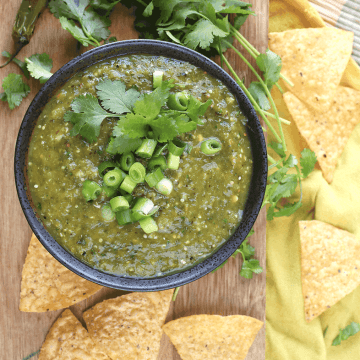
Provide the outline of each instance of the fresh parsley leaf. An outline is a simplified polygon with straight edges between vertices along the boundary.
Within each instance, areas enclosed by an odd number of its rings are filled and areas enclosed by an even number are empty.
[[[272,50],[267,49],[265,54],[260,54],[256,60],[257,64],[263,73],[265,83],[268,87],[270,91],[272,87],[280,78],[280,73],[282,66],[282,62],[280,57],[276,54],[271,51]]]
[[[87,37],[82,29],[77,26],[73,20],[70,20],[64,17],[60,17],[60,19],[59,19],[63,29],[69,31],[73,37],[77,40],[84,46],[94,45],[94,43]]]
[[[25,58],[25,61],[27,65],[27,68],[30,73],[32,77],[39,80],[41,84],[45,83],[53,74],[49,71],[52,69],[53,64],[52,60],[49,56],[48,54],[44,53],[42,54],[35,54],[29,57],[30,58]]]
[[[252,82],[249,87],[248,89],[251,94],[256,102],[257,102],[261,109],[265,110],[269,110],[271,107],[265,91],[263,87],[260,82]]]
[[[215,25],[210,21],[206,19],[200,19],[191,27],[189,32],[185,36],[183,41],[185,45],[192,49],[196,49],[198,46],[204,49],[208,49],[216,36],[224,37],[228,36],[228,33],[223,31],[219,27]]]
[[[28,79],[30,78],[30,74],[26,66],[26,63],[19,60],[20,59],[14,58],[12,61],[22,70],[26,78]],[[9,58],[12,56],[9,52],[5,51],[3,51],[2,54],[2,56]]]
[[[355,322],[352,322],[351,324],[347,326],[343,329],[340,329],[339,335],[333,340],[332,345],[332,346],[336,346],[340,345],[342,341],[347,340],[350,336],[354,336],[356,334],[360,331],[360,324]]]
[[[110,115],[108,112],[101,108],[98,102],[97,98],[90,94],[85,95],[81,95],[74,99],[71,105],[72,111],[67,112],[64,116],[64,120],[72,122],[74,126],[70,133],[71,137],[80,134],[90,142],[95,142],[100,132],[100,127],[103,120]]]
[[[309,149],[304,149],[301,153],[300,164],[302,168],[301,171],[304,179],[305,178],[314,170],[315,165],[317,161],[317,158],[315,153]]]
[[[106,109],[114,113],[120,114],[132,111],[135,103],[139,98],[140,94],[138,90],[134,87],[126,91],[126,86],[124,82],[120,80],[114,81],[108,80],[101,81],[96,87],[97,91],[97,95],[101,101],[101,105]]]
[[[22,101],[30,92],[30,87],[23,82],[21,75],[11,73],[3,79],[2,84],[3,90],[4,88],[4,93],[0,93],[1,97],[0,97],[2,101],[7,101],[8,105],[11,110],[20,105]]]
[[[132,139],[124,135],[125,136],[122,136],[112,137],[106,150],[108,153],[113,155],[117,154],[121,154],[137,150],[140,146],[143,140],[139,139]]]

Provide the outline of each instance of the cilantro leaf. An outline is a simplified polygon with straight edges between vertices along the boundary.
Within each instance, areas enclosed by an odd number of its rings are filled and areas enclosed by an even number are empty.
[[[234,26],[237,30],[241,29],[239,28],[244,24],[248,17],[247,13],[246,15],[242,14],[237,14],[234,19]]]
[[[69,19],[77,20],[78,19],[76,15],[72,11],[67,4],[67,2],[63,0],[51,0],[49,3],[49,9],[54,16],[59,19],[61,17],[65,17]]]
[[[347,340],[350,336],[354,336],[356,334],[360,331],[360,324],[355,322],[352,322],[351,324],[347,326],[343,329],[340,329],[339,335],[333,340],[332,345],[332,346],[336,346],[340,345],[342,341]]]
[[[206,19],[200,19],[191,27],[189,32],[185,35],[184,40],[184,44],[192,49],[196,49],[199,45],[202,49],[207,49],[213,41],[215,36],[226,37],[228,34],[215,25],[210,21]]]
[[[143,16],[148,17],[152,15],[154,9],[154,5],[152,1],[147,5],[147,6],[143,12]]]
[[[70,133],[71,137],[80,134],[90,142],[95,142],[100,132],[100,126],[103,120],[110,115],[110,114],[101,108],[98,102],[97,98],[90,94],[85,95],[81,95],[74,99],[71,105],[72,111],[67,112],[64,116],[64,120],[72,122],[74,126]]]
[[[53,64],[52,60],[49,56],[48,54],[44,53],[42,54],[35,54],[29,57],[30,58],[25,58],[25,61],[27,65],[27,68],[30,73],[32,77],[39,80],[41,84],[45,83],[53,74],[49,71],[52,69]]]
[[[281,143],[273,142],[269,144],[268,143],[268,147],[274,150],[281,158],[285,158],[286,155],[284,151],[283,147]]]
[[[267,49],[265,54],[260,54],[256,60],[257,64],[262,72],[264,76],[264,81],[270,90],[274,84],[278,81],[280,77],[280,73],[282,66],[282,62],[280,57],[269,49]]]
[[[204,103],[203,103],[199,100],[191,95],[189,99],[188,109],[187,107],[186,113],[190,118],[193,121],[198,124],[201,124],[202,122],[199,118],[199,117],[204,115],[209,106],[212,104],[212,100],[208,100]]]
[[[183,0],[153,0],[153,5],[161,9],[161,15],[158,21],[160,23],[165,23],[170,17],[176,5],[177,5],[185,1]]]
[[[117,0],[113,1],[109,0],[90,0],[90,5],[95,9],[99,9],[107,12],[108,14],[114,7],[114,6],[118,4],[121,0]]]
[[[30,74],[26,66],[26,63],[14,57],[12,61],[23,71],[25,77],[28,79],[30,78]],[[1,52],[2,56],[9,58],[12,56],[9,52],[5,51]]]
[[[74,19],[81,20],[82,16],[83,17],[85,10],[89,4],[89,0],[78,0],[77,3],[73,0],[63,0],[62,2],[64,3],[63,8],[64,11],[66,9],[65,4],[66,4],[68,11],[72,12],[71,13],[74,17]]]
[[[252,13],[252,11],[246,10],[252,6],[252,5],[248,3],[236,0],[210,0],[210,1],[214,8],[217,13],[242,13],[243,11],[247,11],[248,13]]]
[[[11,110],[20,105],[22,101],[30,92],[30,87],[23,82],[21,75],[11,73],[3,79],[2,86],[5,92],[1,94],[1,101],[7,101],[8,105]]]
[[[262,273],[263,269],[260,265],[259,262],[259,260],[254,259],[250,259],[245,261],[244,261],[241,268],[240,275],[248,279],[254,278],[253,277],[253,273],[258,274]]]
[[[260,82],[252,82],[249,87],[248,89],[251,94],[256,102],[257,102],[261,109],[265,110],[269,110],[271,107],[268,99],[264,89]]]
[[[159,113],[161,108],[166,104],[169,94],[170,89],[174,86],[173,84],[173,80],[169,81],[163,81],[160,87],[157,88],[149,94],[146,94],[137,101],[134,106],[134,112],[148,119],[154,119]]]
[[[132,111],[135,103],[139,98],[140,94],[137,89],[133,87],[126,91],[126,86],[124,82],[120,80],[114,81],[108,79],[99,83],[96,87],[97,91],[97,95],[101,101],[101,105],[106,109],[114,113],[120,114]]]
[[[69,20],[65,17],[60,17],[60,19],[59,19],[63,29],[69,31],[75,39],[79,41],[83,46],[86,46],[93,45],[92,41],[87,37],[82,29],[77,26],[73,20]]]
[[[301,171],[304,179],[305,178],[314,170],[315,165],[317,161],[317,158],[315,153],[309,149],[304,149],[301,153],[300,164],[302,168]]]
[[[108,38],[110,34],[110,30],[107,28],[111,25],[111,21],[107,18],[99,15],[91,8],[86,10],[81,21],[84,31],[91,35],[94,38],[99,41],[104,40]]]
[[[108,153],[113,155],[118,154],[134,151],[139,148],[143,140],[139,139],[132,139],[124,135],[123,136],[111,137],[110,141],[106,150]]]

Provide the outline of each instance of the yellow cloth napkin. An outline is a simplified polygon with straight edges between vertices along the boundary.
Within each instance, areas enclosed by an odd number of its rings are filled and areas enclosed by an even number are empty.
[[[340,346],[331,346],[332,341],[338,334],[340,329],[354,321],[360,323],[360,287],[310,323],[306,323],[304,313],[304,305],[301,286],[299,220],[317,219],[339,227],[352,233],[360,239],[360,123],[353,132],[339,160],[331,186],[325,181],[318,167],[303,183],[303,206],[291,217],[276,219],[267,222],[267,285],[266,308],[266,360],[353,360],[360,359],[360,333],[343,342]],[[289,29],[308,27],[321,27],[325,25],[316,10],[305,0],[270,0],[270,32],[283,31]],[[300,158],[300,153],[307,145],[294,124],[283,126],[289,151]],[[351,59],[340,84],[360,90],[360,70],[355,62]],[[272,92],[281,117],[292,119],[278,89],[274,88]],[[290,201],[294,201],[300,196],[297,192]],[[269,131],[268,142],[274,140]],[[325,339],[323,333],[328,325]]]

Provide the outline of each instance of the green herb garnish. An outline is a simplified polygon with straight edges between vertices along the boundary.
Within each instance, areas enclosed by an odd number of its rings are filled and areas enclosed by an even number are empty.
[[[336,346],[340,345],[342,341],[347,340],[350,336],[354,336],[356,334],[360,331],[360,324],[355,322],[352,322],[351,324],[347,326],[343,329],[340,329],[339,335],[333,340],[332,345],[332,346]]]
[[[39,80],[41,84],[45,83],[52,75],[51,71],[53,64],[52,60],[49,56],[48,54],[44,53],[40,54],[35,54],[29,57],[30,58],[25,58],[25,62],[27,66],[27,69],[32,77]]]
[[[11,73],[3,79],[2,85],[4,92],[0,94],[0,99],[7,102],[9,107],[11,110],[20,105],[22,101],[30,92],[30,87],[23,82],[21,75]]]

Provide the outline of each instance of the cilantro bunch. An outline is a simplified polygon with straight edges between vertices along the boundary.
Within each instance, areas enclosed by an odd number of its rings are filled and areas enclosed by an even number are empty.
[[[170,90],[174,87],[173,80],[163,81],[160,86],[151,92],[142,94],[134,87],[127,90],[124,82],[120,80],[112,81],[108,79],[99,83],[96,87],[96,97],[90,94],[81,95],[74,99],[71,105],[72,111],[65,113],[64,120],[72,122],[74,126],[70,132],[72,136],[80,135],[90,142],[95,142],[100,132],[100,126],[105,118],[114,117],[119,119],[113,130],[112,136],[106,150],[111,154],[120,154],[136,150],[141,144],[141,139],[146,137],[154,139],[159,142],[168,142],[180,134],[194,130],[201,122],[200,118],[211,104],[211,99],[204,103],[189,94],[189,103],[187,109],[183,111],[167,109],[166,105],[170,94]]]
[[[74,0],[51,0],[48,7],[55,17],[59,19],[63,29],[67,30],[77,40],[84,46],[100,46],[100,41],[105,40],[109,37],[110,33],[109,27],[111,23],[109,15],[115,5],[121,1],[119,0],[112,1],[110,0],[79,0],[77,5]]]

